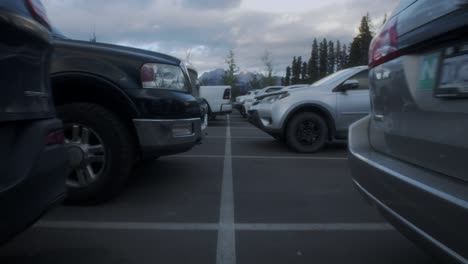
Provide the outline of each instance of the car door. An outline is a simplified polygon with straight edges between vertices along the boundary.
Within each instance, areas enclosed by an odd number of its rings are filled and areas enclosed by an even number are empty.
[[[356,121],[364,117],[369,114],[370,110],[369,88],[368,71],[367,69],[356,74],[347,80],[355,80],[359,82],[359,86],[355,89],[349,90],[342,92],[340,91],[336,91],[337,101],[337,107],[336,111],[337,115],[336,125],[337,131],[343,133],[347,132],[349,126]]]

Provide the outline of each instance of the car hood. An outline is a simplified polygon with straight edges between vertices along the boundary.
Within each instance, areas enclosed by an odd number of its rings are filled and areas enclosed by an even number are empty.
[[[176,65],[180,65],[182,62],[181,60],[175,57],[160,53],[141,49],[123,46],[118,45],[101,43],[81,41],[62,38],[54,37],[54,45],[65,46],[72,49],[79,50],[93,50],[97,52],[104,53],[117,53],[121,56],[122,54],[128,58],[133,57],[140,59],[144,59],[157,62]]]

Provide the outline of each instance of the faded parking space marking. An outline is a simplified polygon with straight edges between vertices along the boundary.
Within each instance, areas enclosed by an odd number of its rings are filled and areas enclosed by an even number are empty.
[[[330,157],[308,156],[244,156],[232,155],[231,158],[234,159],[276,159],[297,160],[338,160],[340,161],[347,160],[347,157]],[[172,157],[181,158],[224,158],[224,156],[218,155],[178,155]]]
[[[226,227],[220,224],[208,223],[163,223],[141,222],[117,222],[83,221],[40,221],[32,227],[35,228],[58,229],[81,229],[104,230],[131,230],[150,231],[154,230],[169,231],[173,230],[178,231],[188,230],[193,231],[218,231],[222,230]],[[300,224],[281,224],[259,223],[242,223],[240,224],[232,224],[231,229],[238,231],[396,231],[391,225],[386,223],[322,223]]]
[[[235,236],[234,215],[234,193],[232,173],[231,143],[230,122],[229,115],[227,117],[226,140],[225,146],[224,165],[221,195],[220,218],[218,236],[217,248],[216,263],[218,264],[235,264],[236,262]]]

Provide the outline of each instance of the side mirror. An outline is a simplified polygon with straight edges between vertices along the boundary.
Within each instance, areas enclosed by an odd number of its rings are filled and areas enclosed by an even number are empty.
[[[336,92],[344,92],[348,90],[351,90],[359,88],[360,85],[358,80],[355,80],[351,79],[346,81],[335,89]]]

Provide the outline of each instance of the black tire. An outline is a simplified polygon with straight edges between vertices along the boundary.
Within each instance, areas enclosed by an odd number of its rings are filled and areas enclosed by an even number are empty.
[[[103,167],[102,172],[94,181],[85,187],[74,187],[67,183],[67,195],[66,202],[73,204],[95,204],[109,200],[119,193],[123,188],[132,171],[135,160],[135,145],[131,134],[128,128],[122,120],[117,117],[114,113],[103,107],[95,104],[85,103],[73,103],[57,107],[59,117],[63,120],[65,126],[73,124],[80,124],[93,130],[102,139],[104,148],[106,153],[104,157],[105,163]]]
[[[329,129],[325,120],[322,116],[312,112],[305,112],[296,114],[288,124],[286,130],[286,141],[289,147],[298,152],[303,153],[312,153],[320,151],[324,147],[328,140],[328,133]]]
[[[209,119],[207,120],[211,121],[215,121],[216,119],[216,115],[215,115],[211,113],[209,115]]]
[[[243,118],[247,118],[247,114],[245,110],[244,106],[242,106],[239,111],[241,115]]]

